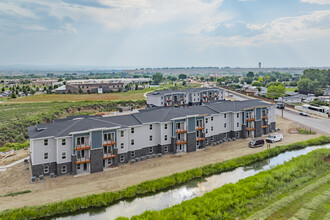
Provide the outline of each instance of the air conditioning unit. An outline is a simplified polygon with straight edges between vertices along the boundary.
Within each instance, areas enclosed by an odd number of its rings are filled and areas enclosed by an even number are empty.
[[[39,179],[40,181],[44,180],[44,175],[39,175]]]

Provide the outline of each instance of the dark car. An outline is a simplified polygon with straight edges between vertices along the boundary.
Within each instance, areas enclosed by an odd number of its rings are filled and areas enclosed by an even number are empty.
[[[249,147],[252,148],[262,147],[263,146],[265,142],[264,139],[256,139],[249,142]]]

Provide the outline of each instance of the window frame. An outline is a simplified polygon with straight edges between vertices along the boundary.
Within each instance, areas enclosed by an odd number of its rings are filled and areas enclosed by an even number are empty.
[[[67,165],[62,165],[61,168],[61,172],[62,174],[66,174],[67,172]],[[65,172],[63,172],[64,170],[63,169],[65,168]]]
[[[125,155],[121,154],[120,157],[120,161],[121,163],[125,162]]]
[[[66,159],[66,152],[62,152],[61,156],[62,160]],[[64,159],[63,157],[64,155]]]
[[[50,171],[50,166],[48,165],[44,165],[44,170],[43,168],[44,174],[48,174]],[[47,171],[46,173],[46,169],[47,167]]]
[[[131,151],[131,157],[135,157],[135,151]]]
[[[49,154],[50,153],[46,152],[44,154],[44,160],[48,160],[49,158]]]
[[[64,137],[62,140],[62,146],[65,146],[66,144],[66,139]]]
[[[44,146],[48,146],[49,142],[48,139],[44,139]]]

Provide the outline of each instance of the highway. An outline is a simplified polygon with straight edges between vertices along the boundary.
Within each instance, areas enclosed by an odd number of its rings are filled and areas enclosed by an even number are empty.
[[[285,109],[283,114],[284,118],[288,119],[292,121],[297,122],[306,127],[306,128],[310,128],[313,130],[317,130],[323,133],[330,135],[330,119],[323,118],[319,118],[308,116],[300,116],[298,112],[286,109]],[[234,92],[230,91],[231,98],[238,100],[246,100],[251,99],[253,98],[244,95],[238,94]],[[282,111],[280,109],[276,109],[275,114],[276,112],[276,115],[280,116],[282,115]],[[226,91],[226,96],[228,93],[228,91]]]

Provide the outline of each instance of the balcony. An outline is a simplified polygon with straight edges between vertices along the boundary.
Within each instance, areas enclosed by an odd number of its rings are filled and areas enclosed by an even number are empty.
[[[269,126],[267,125],[263,125],[262,128],[267,128]]]
[[[201,101],[204,103],[205,103],[208,101],[206,100]]]
[[[255,128],[246,128],[247,131],[251,131],[255,130]]]
[[[267,119],[269,117],[267,116],[262,116],[262,119]]]
[[[185,144],[187,144],[187,141],[185,140],[178,140],[177,142],[176,140],[176,145]]]
[[[75,164],[79,164],[88,163],[90,162],[90,158],[88,157],[84,157],[80,158],[77,158]]]
[[[173,100],[171,99],[167,99],[167,102],[171,102]]]
[[[216,94],[213,96],[218,97],[218,95]]]
[[[111,153],[108,153],[103,155],[103,159],[107,159],[114,158],[117,156]]]
[[[185,99],[183,98],[179,99],[182,101]]]
[[[109,141],[105,141],[103,142],[103,146],[111,146],[116,144],[116,142],[111,140]]]
[[[204,127],[198,127],[197,126],[196,131],[200,130],[204,130],[206,128]]]
[[[167,107],[172,107],[172,105],[167,105]]]
[[[201,141],[205,140],[205,138],[201,138],[197,137],[196,141]]]
[[[203,98],[207,98],[207,95],[203,95]]]
[[[247,122],[254,121],[255,121],[255,118],[247,118],[246,120]]]
[[[176,133],[186,133],[188,131],[184,129],[178,129],[177,128]]]
[[[92,147],[89,145],[85,144],[83,145],[78,145],[74,148],[76,151],[79,150],[84,150],[89,149]]]
[[[182,103],[179,105],[183,106],[186,104]]]

